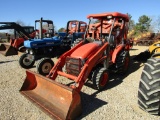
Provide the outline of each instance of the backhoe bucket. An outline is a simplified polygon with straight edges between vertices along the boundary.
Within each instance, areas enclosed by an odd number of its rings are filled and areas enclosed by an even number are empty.
[[[0,47],[0,53],[4,55],[5,56],[17,55],[19,53],[17,51],[13,46],[5,44],[1,44]]]
[[[78,92],[73,89],[61,84],[46,77],[40,75],[32,72],[28,70],[26,72],[27,75],[20,92],[22,94],[26,97],[31,101],[41,108],[45,112],[49,114],[51,118],[57,119],[60,120],[73,120],[81,114],[82,110],[81,102],[81,98]]]

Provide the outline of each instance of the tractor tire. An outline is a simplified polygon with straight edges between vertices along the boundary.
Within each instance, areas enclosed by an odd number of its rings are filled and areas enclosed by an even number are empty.
[[[50,71],[54,65],[54,62],[49,58],[43,58],[38,62],[37,67],[37,72],[42,75],[44,76],[48,75]]]
[[[119,74],[125,74],[128,70],[129,69],[130,57],[129,51],[126,51],[124,50],[120,52],[117,57],[116,62],[116,68]]]
[[[21,52],[25,52],[26,50],[27,49],[23,46],[22,46],[17,49]]]
[[[141,75],[141,79],[139,84],[138,97],[138,103],[140,108],[145,111],[153,115],[160,115],[160,59],[156,58],[151,58],[146,61],[148,62],[146,62]]]
[[[26,53],[24,54],[22,54],[19,59],[19,65],[23,68],[28,69],[32,67],[33,67],[33,66],[35,62],[35,60],[34,59],[30,59],[28,58],[28,54]]]
[[[71,45],[71,49],[72,48],[78,44],[84,39],[81,38],[76,39]]]
[[[97,90],[103,90],[109,81],[109,71],[105,68],[104,68],[100,67],[102,68],[98,68],[94,71],[92,79],[93,83],[93,84]]]

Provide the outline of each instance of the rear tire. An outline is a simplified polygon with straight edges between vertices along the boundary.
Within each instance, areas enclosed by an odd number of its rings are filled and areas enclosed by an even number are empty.
[[[138,103],[140,108],[145,111],[151,114],[156,115],[160,115],[160,59],[152,58],[149,58],[145,64],[144,68],[141,75],[141,79],[139,84],[138,97]]]
[[[50,71],[54,65],[54,62],[49,58],[43,58],[38,62],[37,67],[37,72],[42,75],[44,76],[48,75]]]
[[[109,81],[109,73],[107,69],[103,68],[98,68],[94,71],[92,81],[93,79],[93,84],[97,90],[103,90]]]
[[[32,67],[33,67],[33,66],[35,62],[35,60],[34,59],[30,59],[28,58],[28,54],[26,53],[24,54],[22,54],[19,59],[19,65],[23,68],[28,69]]]
[[[129,51],[126,51],[124,50],[120,52],[117,57],[116,62],[116,68],[118,71],[118,73],[123,74],[125,74],[127,71],[129,67],[130,60],[130,56]]]

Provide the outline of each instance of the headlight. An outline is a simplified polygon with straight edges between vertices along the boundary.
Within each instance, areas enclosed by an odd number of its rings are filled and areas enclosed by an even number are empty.
[[[31,50],[30,49],[29,54],[34,54],[33,50]]]
[[[26,53],[29,53],[29,51],[30,50],[26,49]]]
[[[66,60],[66,69],[67,73],[78,76],[81,71],[82,68],[84,64],[82,60],[79,58],[73,58],[67,57]]]
[[[78,64],[68,63],[66,63],[67,68],[70,68],[74,70],[79,70],[79,68]]]

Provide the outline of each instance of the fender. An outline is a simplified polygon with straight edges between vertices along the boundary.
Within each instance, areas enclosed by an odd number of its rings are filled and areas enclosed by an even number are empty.
[[[24,38],[19,38],[15,39],[13,44],[11,45],[17,49],[20,47],[21,47],[21,44],[22,46],[24,42]]]
[[[123,45],[121,44],[117,46],[113,52],[112,57],[112,62],[115,63],[117,55],[124,47],[125,49],[125,45]]]

